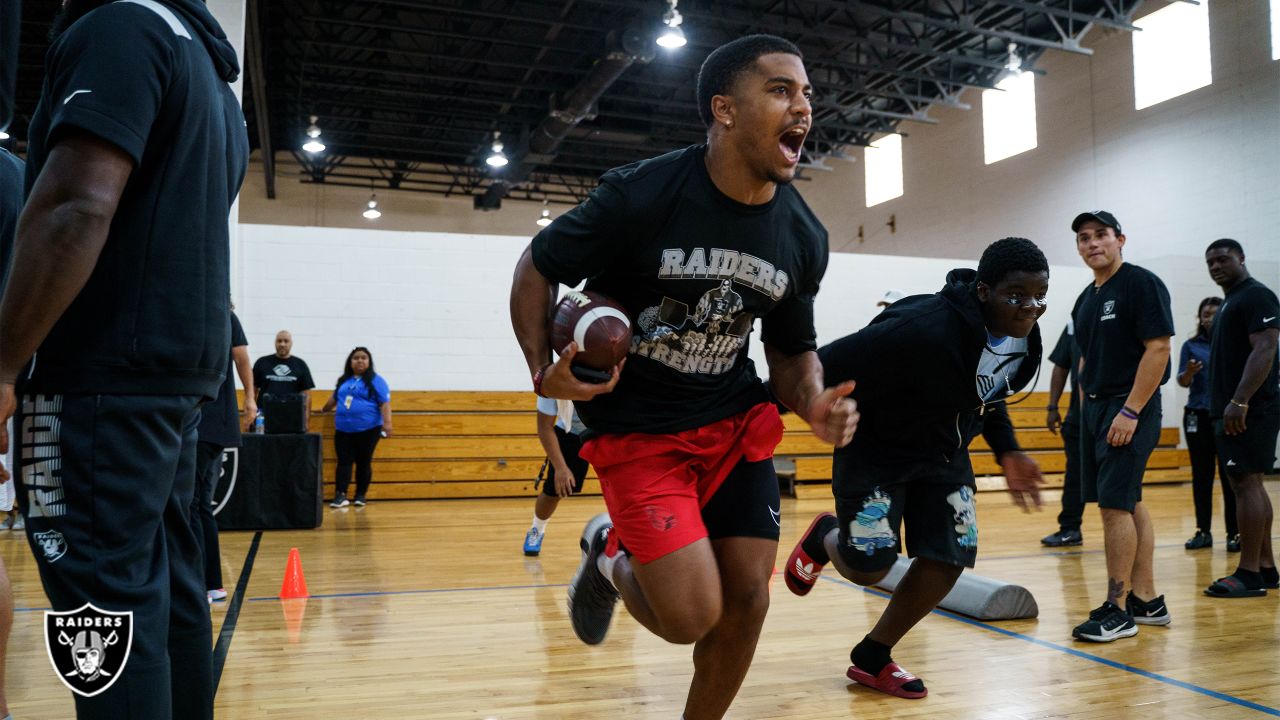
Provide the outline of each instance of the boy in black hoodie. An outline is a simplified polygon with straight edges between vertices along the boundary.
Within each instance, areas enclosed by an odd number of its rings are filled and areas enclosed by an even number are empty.
[[[0,424],[15,413],[21,503],[43,588],[56,611],[79,616],[69,631],[50,634],[51,659],[75,696],[78,718],[208,718],[212,716],[210,623],[198,547],[190,524],[200,404],[217,396],[229,360],[229,211],[244,175],[249,149],[243,114],[229,84],[239,75],[235,51],[201,0],[68,1],[54,26],[40,102],[28,128],[27,203],[19,226],[10,278],[0,309]],[[9,436],[0,431],[0,453],[9,447]]]
[[[1019,449],[1003,399],[1029,385],[1040,364],[1042,348],[1037,319],[1045,312],[1049,275],[1046,257],[1029,239],[1007,238],[988,246],[976,270],[953,269],[939,294],[907,297],[888,308],[864,329],[819,349],[827,385],[853,380],[862,420],[851,444],[834,452],[833,483],[837,514],[820,513],[791,554],[784,573],[789,590],[798,595],[808,594],[826,563],[832,561],[843,576],[861,585],[873,585],[886,575],[899,556],[899,525],[905,517],[913,562],[874,629],[851,651],[850,679],[904,699],[925,697],[925,685],[890,659],[891,648],[947,595],[965,567],[973,567],[977,549],[974,475],[968,451],[969,443],[980,431],[1000,461],[1015,501],[1025,509],[1040,506],[1038,465]]]

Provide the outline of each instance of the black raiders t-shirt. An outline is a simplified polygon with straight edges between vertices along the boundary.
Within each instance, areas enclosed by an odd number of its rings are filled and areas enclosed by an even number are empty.
[[[225,379],[217,397],[201,407],[202,416],[198,429],[198,438],[200,442],[207,442],[224,447],[238,447],[242,444],[239,423],[239,411],[236,401],[235,386],[233,378],[235,373],[234,362],[229,362]],[[231,348],[248,346],[248,342],[241,324],[233,311],[230,316],[231,322]]]
[[[1078,346],[1075,341],[1073,323],[1068,319],[1068,324],[1063,330],[1049,358],[1054,365],[1068,369],[1068,385],[1066,389],[1070,394],[1069,406],[1064,418],[1064,422],[1074,423],[1078,421],[1077,415],[1079,390],[1077,376],[1080,356]]]
[[[295,355],[283,360],[274,354],[261,357],[255,363],[253,369],[255,388],[263,394],[290,394],[299,393],[315,388],[315,386],[307,364]]]
[[[571,287],[586,279],[586,289],[612,297],[626,309],[633,323],[633,344],[620,380],[614,391],[574,405],[591,433],[670,433],[703,426],[745,410],[768,399],[747,350],[754,319],[761,318],[762,341],[788,356],[816,349],[812,304],[828,262],[827,233],[792,185],[779,185],[771,202],[758,205],[739,204],[716,188],[705,166],[706,146],[699,145],[610,171],[586,201],[537,234],[532,243],[532,259],[539,272],[549,280]]]
[[[1212,417],[1221,418],[1227,405],[1234,396],[1248,358],[1252,351],[1249,335],[1267,329],[1280,328],[1280,305],[1274,292],[1253,278],[1249,278],[1230,289],[1215,317],[1211,340],[1209,370],[1210,398],[1210,412]],[[1280,358],[1272,360],[1270,371],[1263,383],[1249,400],[1249,415],[1265,412],[1276,412],[1280,403]]]
[[[1116,273],[1099,288],[1090,283],[1079,297],[1072,312],[1073,324],[1079,349],[1084,359],[1084,367],[1078,382],[1084,393],[1101,396],[1121,396],[1130,393],[1144,349],[1144,341],[1154,338],[1170,336],[1174,333],[1170,296],[1163,282],[1149,270],[1125,262]],[[1160,384],[1167,382],[1170,376],[1170,366],[1166,364]]]
[[[134,166],[121,195],[104,246],[88,281],[39,346],[26,393],[88,393],[216,396],[225,376],[229,342],[229,211],[245,173],[249,149],[244,117],[229,83],[238,75],[235,52],[202,3],[114,2],[97,7],[71,25],[47,50],[42,93],[29,127],[27,182],[28,192],[60,140],[75,132],[88,133],[127,152]]]

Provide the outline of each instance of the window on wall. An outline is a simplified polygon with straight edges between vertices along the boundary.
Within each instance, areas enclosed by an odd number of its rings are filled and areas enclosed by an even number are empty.
[[[1134,59],[1135,109],[1142,109],[1208,85],[1212,82],[1209,33],[1208,0],[1200,0],[1199,4],[1174,3],[1133,22],[1141,30],[1132,34]]]
[[[866,205],[870,207],[903,195],[902,135],[891,134],[878,139],[865,149],[864,157],[865,165]]]
[[[982,91],[983,130],[985,163],[990,164],[1037,147],[1034,74],[1029,72],[1008,75],[997,84],[997,89]]]
[[[1271,0],[1270,5],[1271,34],[1272,60],[1280,60],[1280,0]]]

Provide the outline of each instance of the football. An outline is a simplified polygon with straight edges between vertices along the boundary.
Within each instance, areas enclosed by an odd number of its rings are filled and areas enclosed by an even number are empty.
[[[632,339],[631,324],[626,312],[616,301],[597,293],[582,291],[570,291],[563,296],[555,308],[551,318],[550,336],[553,348],[557,353],[571,342],[576,342],[579,348],[573,365],[607,373],[628,354]]]

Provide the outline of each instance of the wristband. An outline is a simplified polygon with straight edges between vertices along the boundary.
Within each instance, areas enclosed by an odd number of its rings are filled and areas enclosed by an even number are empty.
[[[1241,403],[1235,400],[1236,399],[1232,399],[1228,402],[1233,405],[1242,409],[1248,409],[1249,405],[1246,403]]]
[[[540,397],[546,397],[541,390],[542,383],[546,372],[552,365],[552,363],[548,363],[536,371],[532,379],[534,393]]]
[[[1129,419],[1136,420],[1139,418],[1139,414],[1135,411],[1127,406],[1123,406],[1119,413],[1121,415]]]

